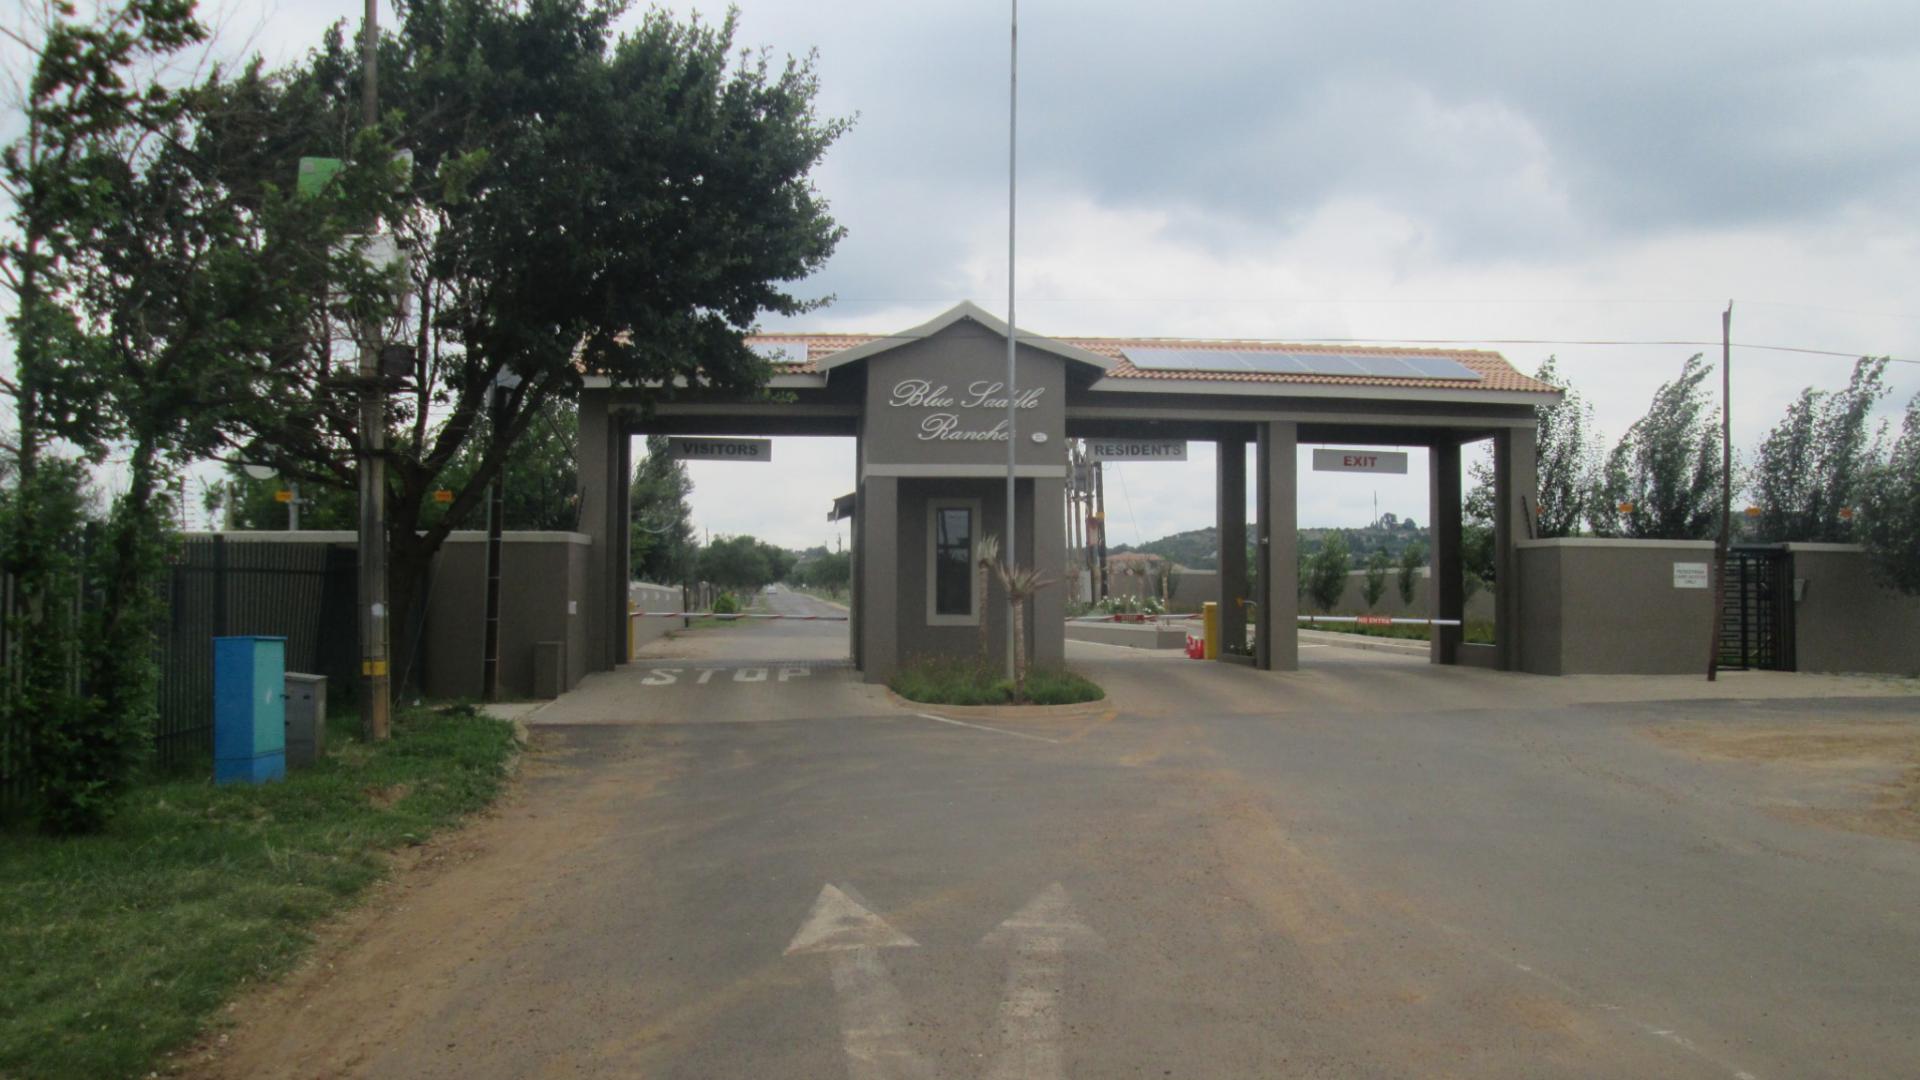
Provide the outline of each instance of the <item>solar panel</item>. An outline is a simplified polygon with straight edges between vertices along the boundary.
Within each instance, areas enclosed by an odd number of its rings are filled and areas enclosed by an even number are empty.
[[[1252,350],[1169,348],[1124,348],[1123,353],[1136,368],[1153,371],[1246,372],[1270,374],[1479,381],[1483,376],[1458,362],[1441,356],[1404,356]]]
[[[773,364],[804,364],[808,358],[808,346],[801,342],[749,342],[749,348],[757,355]]]
[[[1454,379],[1478,381],[1483,377],[1477,372],[1454,360],[1442,357],[1415,356],[1405,358],[1405,362],[1419,372],[1421,377],[1441,379]]]
[[[1233,372],[1249,370],[1238,358],[1239,354],[1230,351],[1169,348],[1128,348],[1122,352],[1137,368],[1144,370],[1179,371],[1214,371]]]

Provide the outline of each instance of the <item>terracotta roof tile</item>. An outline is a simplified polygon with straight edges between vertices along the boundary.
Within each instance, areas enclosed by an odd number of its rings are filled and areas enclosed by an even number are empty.
[[[1439,348],[1335,345],[1246,340],[1161,338],[1091,338],[1055,337],[1055,341],[1119,361],[1107,372],[1107,378],[1236,383],[1294,383],[1317,385],[1388,386],[1416,388],[1509,391],[1552,393],[1556,388],[1520,373],[1498,352]],[[1286,352],[1362,356],[1427,356],[1451,359],[1481,374],[1480,380],[1263,373],[1243,371],[1146,370],[1135,367],[1123,354],[1127,348],[1177,348],[1182,350],[1237,352]],[[783,373],[802,374],[819,372],[819,361],[838,352],[879,339],[885,335],[859,334],[786,334],[755,335],[748,339],[756,343],[804,343],[809,350],[806,363],[778,365]]]

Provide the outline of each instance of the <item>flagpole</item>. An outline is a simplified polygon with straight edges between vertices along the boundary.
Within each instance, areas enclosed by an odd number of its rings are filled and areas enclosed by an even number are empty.
[[[1009,149],[1008,198],[1008,297],[1006,394],[1008,402],[1007,431],[1008,453],[1007,461],[1004,557],[1010,568],[1019,564],[1015,528],[1016,513],[1017,409],[1016,373],[1015,240],[1017,121],[1018,0],[1011,0],[1010,35]],[[1013,596],[1008,589],[1006,672],[1011,679],[1016,670]]]

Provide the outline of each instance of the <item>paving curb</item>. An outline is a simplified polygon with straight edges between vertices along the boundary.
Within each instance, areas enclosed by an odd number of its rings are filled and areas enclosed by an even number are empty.
[[[1104,697],[1095,701],[1064,705],[1040,706],[1036,705],[1022,706],[1005,705],[973,706],[941,705],[907,700],[888,688],[886,692],[889,701],[898,708],[911,713],[935,713],[955,719],[980,720],[1081,720],[1099,718],[1109,712],[1117,712],[1117,707],[1110,698]]]

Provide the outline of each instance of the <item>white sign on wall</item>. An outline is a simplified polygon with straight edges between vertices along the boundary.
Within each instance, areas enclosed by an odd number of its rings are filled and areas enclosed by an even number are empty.
[[[1684,562],[1675,562],[1673,566],[1673,587],[1677,589],[1708,589],[1711,585],[1710,565],[1706,563]]]
[[[1187,461],[1187,443],[1183,440],[1153,439],[1087,439],[1086,444],[1090,457],[1095,460],[1110,461]]]
[[[1315,448],[1313,452],[1313,470],[1318,471],[1351,472],[1389,474],[1406,474],[1408,470],[1408,454],[1404,452],[1341,449],[1335,448]]]
[[[765,463],[771,461],[771,439],[729,438],[700,438],[675,436],[669,438],[669,459],[677,461],[728,461]]]

